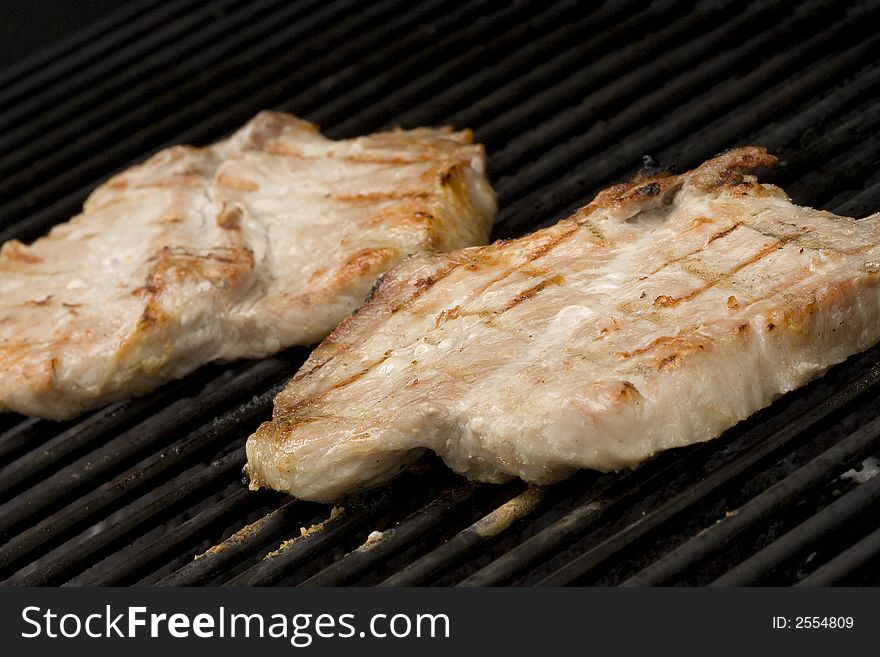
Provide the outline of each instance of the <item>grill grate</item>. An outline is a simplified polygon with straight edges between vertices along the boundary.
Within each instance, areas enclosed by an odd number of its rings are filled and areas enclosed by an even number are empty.
[[[383,0],[373,3],[220,0],[209,5],[189,1],[135,3],[0,74],[0,122],[13,127],[0,136],[0,239],[32,239],[75,213],[95,184],[165,145],[218,139],[267,106],[289,110],[321,123],[328,136],[345,137],[393,125],[451,124],[473,128],[490,153],[490,170],[502,205],[496,237],[516,235],[553,222],[638,166],[646,153],[682,170],[734,144],[764,144],[783,159],[774,177],[797,201],[859,216],[880,208],[878,121],[877,3],[814,1],[659,0],[594,3],[524,0],[509,3]],[[341,511],[268,492],[250,493],[239,483],[243,440],[270,411],[273,396],[308,353],[298,348],[264,361],[208,366],[148,397],[112,406],[73,422],[51,423],[7,414],[0,419],[0,577],[11,585],[421,584],[880,584],[880,478],[874,476],[880,451],[880,347],[845,363],[710,443],[666,453],[633,471],[610,476],[584,472],[547,489],[466,483],[432,459],[423,460],[388,486],[345,504]]]

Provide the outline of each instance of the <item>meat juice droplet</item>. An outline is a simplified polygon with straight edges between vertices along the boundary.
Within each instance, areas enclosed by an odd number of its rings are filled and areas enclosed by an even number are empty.
[[[389,358],[382,364],[378,370],[378,375],[389,375],[397,370],[402,369],[409,365],[412,361],[396,356],[394,356]]]
[[[413,350],[413,356],[417,357],[423,355],[431,350],[434,346],[427,344],[423,343],[416,346]]]

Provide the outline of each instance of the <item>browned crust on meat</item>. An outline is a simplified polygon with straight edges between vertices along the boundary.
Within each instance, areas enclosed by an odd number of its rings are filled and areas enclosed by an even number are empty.
[[[234,177],[224,173],[220,173],[216,179],[216,183],[218,186],[236,189],[243,191],[251,192],[259,190],[259,184],[253,181]]]
[[[641,204],[646,202],[659,201],[668,205],[677,191],[681,188],[682,182],[677,175],[649,180],[625,183],[614,186],[600,192],[591,205],[595,204],[598,207],[618,207],[631,204]]]
[[[646,179],[639,179],[612,186],[598,193],[594,200],[579,212],[585,216],[595,209],[621,207],[627,205],[659,202],[669,204],[686,179],[692,185],[707,192],[738,188],[746,184],[749,194],[766,194],[763,186],[745,181],[743,174],[764,167],[771,168],[777,165],[778,159],[761,147],[746,147],[729,150],[704,163],[692,171],[677,175],[669,175],[662,172]]]
[[[641,398],[641,394],[638,390],[635,385],[628,381],[622,381],[620,388],[614,396],[615,401],[619,403],[631,403]]]
[[[235,205],[223,203],[220,211],[217,216],[216,221],[218,226],[226,230],[239,230],[241,221],[243,217],[243,212],[241,208]]]
[[[267,150],[276,143],[274,140],[286,132],[293,131],[315,133],[319,132],[319,126],[286,113],[267,110],[259,113],[250,123],[251,128],[243,147],[248,150]]]
[[[388,192],[373,192],[361,194],[345,195],[338,195],[334,196],[335,199],[343,202],[356,203],[373,203],[411,198],[412,199],[427,199],[432,196],[432,192],[428,189],[424,190],[404,191],[396,190]]]
[[[43,261],[40,257],[30,252],[27,246],[15,239],[11,239],[3,244],[0,250],[0,259],[27,264],[37,264]]]
[[[439,326],[443,323],[460,317],[462,308],[461,310],[461,305],[457,305],[452,308],[443,310],[437,317],[435,321],[435,326]]]
[[[167,322],[168,316],[162,310],[155,297],[150,297],[147,301],[146,305],[138,321],[137,328],[137,332],[146,332],[154,329],[160,325]]]
[[[25,305],[39,307],[50,305],[54,296],[50,294],[43,299],[39,300],[32,300],[25,302]]]
[[[743,174],[755,171],[760,168],[774,168],[778,163],[778,158],[768,153],[765,148],[757,147],[742,147],[728,150],[705,162],[688,174],[691,183],[706,191],[713,191],[719,188],[735,188],[744,184]],[[760,194],[764,191],[761,185],[746,182],[749,193]]]
[[[135,184],[127,177],[116,179],[112,179],[106,183],[106,187],[118,190],[122,190],[135,187],[140,188],[147,188],[151,187],[160,188],[173,188],[186,187],[196,189],[202,188],[204,184],[203,177],[200,173],[174,173],[150,183],[139,182]]]
[[[353,280],[366,278],[374,274],[385,270],[397,257],[397,251],[392,247],[363,249],[349,256],[340,266],[331,283],[334,286],[345,287]]]

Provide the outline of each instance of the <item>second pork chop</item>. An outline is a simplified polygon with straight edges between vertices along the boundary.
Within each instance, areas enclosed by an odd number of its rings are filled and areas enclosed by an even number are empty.
[[[228,139],[207,148],[173,147],[109,180],[88,198],[83,213],[28,247],[14,240],[3,245],[0,260],[0,409],[56,419],[72,417],[95,406],[144,392],[210,361],[265,356],[288,346],[315,343],[362,302],[377,277],[410,254],[486,243],[495,210],[494,196],[484,172],[485,155],[481,145],[472,145],[470,133],[425,129],[389,132],[343,141],[328,141],[313,125],[288,115],[265,111]]]
[[[329,335],[276,400],[274,415],[247,442],[251,487],[269,486],[308,500],[329,501],[389,479],[425,450],[435,451],[459,474],[494,483],[514,476],[543,485],[581,468],[612,470],[635,465],[659,451],[709,439],[842,360],[880,341],[880,216],[859,221],[794,205],[778,187],[760,184],[744,171],[776,163],[763,149],[747,148],[728,152],[687,173],[611,187],[567,220],[522,238],[440,255],[414,256],[385,276],[367,304]]]

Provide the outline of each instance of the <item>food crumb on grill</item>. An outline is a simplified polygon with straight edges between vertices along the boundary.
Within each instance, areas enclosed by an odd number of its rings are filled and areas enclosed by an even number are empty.
[[[365,541],[357,550],[368,550],[384,540],[386,537],[384,532],[375,530],[369,533]]]
[[[472,528],[477,534],[483,537],[491,537],[496,536],[507,529],[515,521],[524,517],[533,511],[544,497],[546,488],[537,486],[530,486],[526,491],[508,501],[475,523]]]
[[[876,457],[868,457],[856,468],[851,469],[840,475],[840,479],[849,480],[856,484],[863,484],[872,479],[880,473],[880,460]]]

